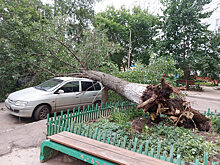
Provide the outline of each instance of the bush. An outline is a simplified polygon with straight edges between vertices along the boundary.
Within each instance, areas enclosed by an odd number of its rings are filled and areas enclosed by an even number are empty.
[[[118,108],[116,108],[115,107],[114,112],[110,117],[110,119],[109,117],[110,122],[114,122],[120,124],[124,124],[138,117],[145,116],[145,114],[142,109],[136,110],[134,109],[128,110],[125,112],[120,112]]]
[[[211,119],[211,124],[213,125],[214,131],[220,134],[220,117],[218,116],[213,116],[209,119]]]
[[[109,90],[108,93],[108,101],[111,102],[116,102],[121,101],[119,102],[123,101],[126,101],[128,99],[124,97],[119,95],[119,94],[111,90]]]
[[[127,81],[135,83],[150,84],[156,84],[160,83],[161,78],[164,74],[167,75],[166,81],[167,81],[173,85],[176,85],[176,78],[174,78],[174,75],[182,76],[184,72],[180,69],[176,69],[175,64],[176,66],[176,63],[173,58],[169,57],[162,57],[156,58],[156,56],[152,55],[150,60],[150,64],[147,66],[138,61],[135,64],[135,68],[133,69],[128,69],[127,71],[123,72],[124,71],[119,71],[117,67],[111,62],[109,62],[102,66],[99,70],[106,73],[111,74],[114,76],[118,77]]]
[[[126,113],[124,113],[120,112],[118,108],[114,108],[114,113],[110,116],[109,120],[112,122],[114,122],[120,124],[124,124],[128,122],[128,119]]]
[[[167,81],[173,85],[176,86],[176,84],[174,76],[176,74],[180,76],[184,73],[183,72],[181,69],[176,69],[174,60],[172,58],[162,57],[155,59],[153,56],[150,63],[147,67],[139,62],[138,61],[135,65],[136,67],[132,70],[130,69],[124,72],[118,71],[116,71],[112,74],[115,76],[123,79],[130,82],[146,84],[156,84],[160,83],[160,80],[161,78],[164,74],[168,76],[168,78],[166,78],[166,82]]]

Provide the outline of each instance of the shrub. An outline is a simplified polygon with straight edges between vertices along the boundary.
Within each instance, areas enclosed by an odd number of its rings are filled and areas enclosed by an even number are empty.
[[[213,126],[215,132],[219,133],[220,135],[220,117],[218,116],[213,116],[209,119],[211,119],[211,122]]]

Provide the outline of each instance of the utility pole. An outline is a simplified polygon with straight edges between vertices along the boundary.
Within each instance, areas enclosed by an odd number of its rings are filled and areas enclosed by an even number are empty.
[[[131,50],[131,28],[129,29],[130,31],[129,44],[128,57],[128,68],[129,70],[130,66],[131,61],[130,63]]]

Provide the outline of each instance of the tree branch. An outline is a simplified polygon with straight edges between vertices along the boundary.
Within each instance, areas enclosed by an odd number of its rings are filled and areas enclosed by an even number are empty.
[[[54,76],[56,76],[56,74],[47,69],[43,67],[41,67],[31,62],[30,63],[36,67],[49,73],[53,75]]]
[[[68,63],[61,59],[56,55],[55,56],[56,53],[54,51],[48,50],[52,56],[61,62],[62,62],[67,65],[71,66],[72,68],[77,69],[76,67],[69,63]]]
[[[85,66],[79,59],[71,49],[65,44],[57,39],[53,37],[49,37],[55,40],[65,47],[66,49],[67,47],[67,49],[75,59],[79,62],[82,67],[87,69]]]

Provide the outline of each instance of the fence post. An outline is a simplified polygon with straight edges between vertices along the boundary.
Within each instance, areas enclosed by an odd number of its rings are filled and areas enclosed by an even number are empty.
[[[204,165],[208,165],[208,152],[205,152],[204,155]]]

